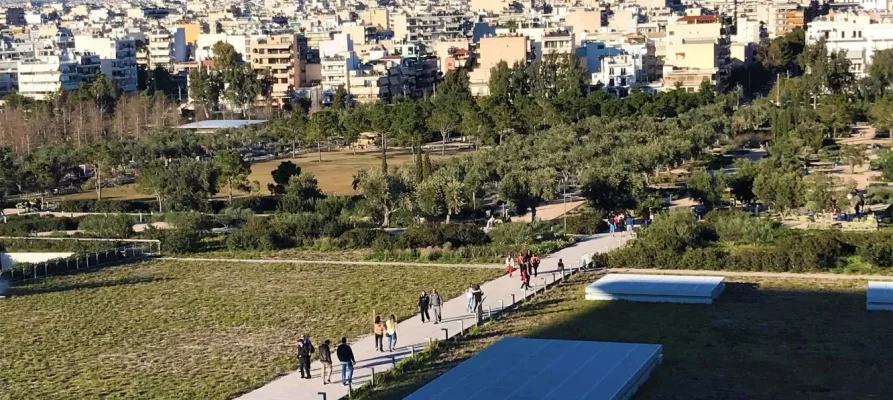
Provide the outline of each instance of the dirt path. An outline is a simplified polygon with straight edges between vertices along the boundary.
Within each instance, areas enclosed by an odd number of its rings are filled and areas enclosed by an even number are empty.
[[[870,275],[848,274],[818,273],[794,273],[772,272],[729,271],[691,270],[677,270],[643,269],[615,268],[606,270],[609,273],[625,273],[659,275],[702,275],[732,277],[754,277],[777,278],[785,278],[843,280],[893,280],[893,275]]]

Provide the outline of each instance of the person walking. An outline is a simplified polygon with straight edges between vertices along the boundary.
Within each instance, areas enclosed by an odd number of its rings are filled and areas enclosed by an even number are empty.
[[[333,372],[330,344],[332,342],[329,340],[325,340],[323,344],[319,346],[319,360],[322,365],[322,377],[324,385],[332,383],[331,380],[331,376]]]
[[[633,232],[633,229],[635,220],[633,216],[628,214],[626,217],[625,222],[625,226],[627,234],[627,235],[632,236]]]
[[[442,319],[442,312],[443,300],[441,296],[436,289],[433,289],[430,298],[430,303],[433,309],[435,321],[434,324],[439,324]]]
[[[533,271],[533,273],[534,277],[538,276],[538,268],[540,263],[540,259],[538,255],[534,254],[529,258],[531,259],[530,264]]]
[[[298,356],[300,374],[303,379],[311,379],[310,366],[310,356],[315,350],[308,336],[304,335],[299,343]]]
[[[467,305],[466,306],[466,312],[470,314],[473,310],[473,291],[472,284],[469,284],[469,285],[465,292],[466,296]]]
[[[430,298],[424,290],[418,300],[418,305],[420,312],[421,318],[423,323],[425,323],[427,317],[427,322],[431,320],[430,316],[428,312],[429,307],[430,303]]]
[[[347,337],[341,337],[341,344],[337,347],[336,352],[338,358],[341,364],[341,381],[343,386],[348,386],[352,381],[355,362],[354,355],[351,348],[347,343]]]
[[[609,219],[608,223],[609,225],[609,231],[612,237],[616,236],[615,235],[616,227],[615,223],[613,219]]]
[[[376,351],[383,352],[383,339],[386,329],[386,327],[380,316],[376,315],[374,319],[373,327],[373,331],[375,342],[374,344]]]
[[[529,280],[530,278],[529,273],[526,269],[522,269],[521,272],[521,276],[522,284],[520,288],[523,289],[530,289]]]
[[[386,333],[388,340],[388,346],[389,352],[393,352],[394,348],[396,347],[398,330],[397,332],[397,324],[396,319],[394,314],[391,314],[386,322]]]
[[[565,266],[562,259],[560,258],[557,265],[558,271],[561,273],[563,273],[565,269]]]
[[[513,273],[515,265],[514,259],[510,254],[506,256],[505,261],[506,266],[508,275],[511,277],[513,276]]]

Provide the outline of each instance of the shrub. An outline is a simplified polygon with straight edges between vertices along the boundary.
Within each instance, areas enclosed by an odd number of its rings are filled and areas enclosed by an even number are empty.
[[[773,241],[776,236],[777,224],[767,219],[754,217],[749,213],[741,211],[712,211],[706,215],[706,221],[712,228],[720,240],[728,242],[753,244],[756,243],[768,243]]]
[[[230,250],[254,250],[269,251],[281,247],[269,217],[252,217],[242,229],[230,235],[227,239],[227,245]]]
[[[854,250],[852,246],[848,246],[832,236],[823,234],[815,235],[806,234],[783,237],[776,242],[776,247],[787,255],[788,270],[794,272],[801,272],[833,269],[837,264],[837,260],[841,257],[853,254]]]
[[[872,244],[858,249],[857,253],[861,258],[863,260],[881,268],[886,268],[893,267],[893,244]]]
[[[202,236],[199,231],[180,228],[162,229],[157,229],[150,226],[147,232],[150,237],[160,241],[162,252],[183,253],[195,252],[200,250]]]
[[[88,234],[92,236],[104,238],[126,238],[132,236],[133,232],[133,220],[128,215],[111,215],[107,216],[91,215],[84,218],[79,225],[79,229],[84,231]]]
[[[70,212],[93,212],[102,213],[123,212],[136,213],[141,212],[148,213],[157,208],[153,202],[136,200],[128,201],[89,200],[88,200],[62,200],[57,207],[57,211]]]
[[[539,222],[521,222],[498,224],[488,233],[493,243],[507,245],[533,244],[539,241],[545,241],[554,239],[555,235],[551,230],[552,225],[550,223],[538,221]]]
[[[481,228],[471,224],[442,224],[429,223],[414,226],[408,229],[402,234],[397,237],[396,245],[401,248],[416,248],[435,247],[440,246],[446,242],[450,242],[453,247],[458,247],[472,245],[481,245],[488,242],[488,237]]]
[[[376,240],[380,238],[386,240],[390,240],[390,235],[386,232],[379,229],[359,228],[355,228],[345,232],[340,238],[344,245],[349,248],[359,248],[372,247]]]
[[[274,211],[278,208],[279,198],[271,197],[267,197],[249,196],[251,197],[236,198],[229,202],[211,202],[213,211],[218,213],[222,210],[227,208],[236,209],[249,209],[256,213],[266,213]]]
[[[638,235],[638,239],[633,244],[637,249],[650,248],[672,252],[682,253],[689,248],[704,247],[716,239],[716,234],[709,225],[699,223],[690,211],[680,210],[671,212],[658,218]]]
[[[0,224],[0,236],[30,236],[38,232],[59,231],[73,230],[78,229],[79,221],[83,218],[69,218],[65,217],[61,218],[50,216],[27,215],[29,216],[14,216],[8,217],[7,223]]]
[[[893,204],[893,187],[887,186],[869,186],[866,192],[866,201],[869,205],[874,204]]]
[[[589,235],[606,232],[608,231],[608,224],[602,218],[602,216],[590,211],[567,216],[566,221],[567,227],[566,234],[576,234]],[[559,220],[558,223],[563,224],[564,220]]]
[[[322,217],[316,214],[310,213],[296,213],[292,214],[278,214],[271,218],[272,229],[279,241],[279,247],[291,247],[303,244],[306,241],[311,241],[320,236],[323,227],[326,223]]]
[[[174,212],[164,214],[163,219],[164,221],[169,223],[174,228],[191,230],[202,231],[210,229],[211,225],[209,218],[198,212]]]
[[[707,247],[703,248],[696,248],[687,250],[680,259],[679,269],[705,270],[721,270],[726,269],[727,252],[719,248],[713,247]]]

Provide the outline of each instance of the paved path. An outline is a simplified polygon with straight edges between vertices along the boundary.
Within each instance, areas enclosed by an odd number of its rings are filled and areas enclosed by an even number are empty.
[[[503,264],[455,264],[433,263],[407,262],[367,261],[348,261],[326,260],[275,259],[243,259],[221,258],[203,258],[181,257],[158,257],[157,260],[190,261],[219,262],[253,263],[268,264],[289,263],[302,264],[352,265],[387,266],[426,266],[443,267],[466,268],[504,268]]]
[[[789,279],[817,279],[840,280],[893,280],[893,275],[872,275],[820,273],[800,273],[778,272],[724,271],[698,270],[672,270],[650,269],[614,268],[605,270],[610,273],[648,274],[657,275],[702,275],[732,277],[759,277]]]
[[[462,327],[467,328],[474,324],[473,315],[466,313],[466,300],[464,295],[446,302],[443,308],[443,320],[442,324],[422,323],[417,315],[398,324],[398,350],[393,353],[380,353],[374,350],[374,339],[372,334],[351,342],[357,363],[354,375],[354,388],[370,381],[371,368],[375,369],[376,374],[392,367],[392,355],[397,361],[411,354],[411,349],[421,350],[430,338],[442,339],[447,335],[451,337],[457,334]],[[322,365],[316,360],[311,365],[314,378],[309,380],[301,379],[297,371],[279,378],[260,388],[238,398],[242,400],[321,400],[324,392],[327,400],[335,400],[347,395],[348,389],[340,385],[340,371],[338,363],[334,363],[333,385],[323,385],[320,375]],[[629,238],[602,234],[588,238],[543,259],[541,264],[539,277],[531,280],[531,284],[541,285],[552,282],[559,258],[563,259],[567,268],[577,267],[581,256],[587,253],[608,251],[622,245]],[[503,306],[511,306],[512,294],[519,301],[525,296],[525,290],[520,290],[520,274],[515,273],[513,277],[503,276],[483,284],[482,289],[485,295],[484,310],[491,309],[494,314],[500,312]],[[318,347],[321,338],[311,337]],[[532,291],[526,294],[532,296]]]

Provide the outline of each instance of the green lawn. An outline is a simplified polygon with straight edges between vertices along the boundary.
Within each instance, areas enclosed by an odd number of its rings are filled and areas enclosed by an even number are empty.
[[[372,309],[405,317],[413,314],[418,290],[435,288],[450,296],[458,295],[469,281],[484,281],[501,274],[499,270],[425,267],[381,267],[279,264],[252,264],[155,261],[48,279],[28,285],[14,287],[12,297],[0,303],[0,399],[88,399],[92,398],[201,399],[224,399],[266,383],[278,375],[296,368],[294,357],[296,337],[305,332],[318,342],[343,336],[356,337],[368,332]]]
[[[391,377],[373,393],[361,397],[367,399],[400,399],[503,336],[519,336],[583,340],[658,343],[664,346],[664,361],[638,392],[636,399],[889,399],[893,389],[887,366],[893,364],[893,348],[889,344],[893,313],[865,311],[865,281],[810,281],[799,279],[752,279],[745,281],[730,279],[726,291],[714,306],[617,302],[594,302],[582,300],[584,286],[598,277],[583,274],[573,281],[479,329],[466,339],[440,347],[400,375]]]

